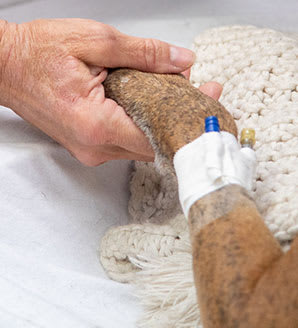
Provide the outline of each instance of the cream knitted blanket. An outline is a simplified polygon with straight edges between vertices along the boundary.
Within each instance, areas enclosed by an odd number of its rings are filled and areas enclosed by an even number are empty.
[[[298,35],[287,35],[268,29],[261,29],[251,26],[234,26],[211,29],[201,34],[194,40],[193,49],[197,55],[197,60],[192,69],[191,82],[196,86],[212,80],[223,84],[223,92],[220,101],[232,114],[240,131],[244,127],[250,127],[256,130],[257,141],[255,147],[258,162],[255,182],[252,194],[267,225],[277,239],[282,243],[290,242],[298,232],[298,62]],[[144,307],[144,317],[140,320],[139,327],[171,328],[200,327],[199,311],[197,307],[191,264],[191,253],[186,222],[182,214],[178,201],[176,177],[170,174],[162,176],[156,171],[153,164],[136,162],[131,181],[131,196],[129,204],[129,212],[131,216],[131,225],[111,228],[102,240],[100,252],[100,259],[108,275],[113,279],[124,282],[136,282],[139,287],[139,294]]]

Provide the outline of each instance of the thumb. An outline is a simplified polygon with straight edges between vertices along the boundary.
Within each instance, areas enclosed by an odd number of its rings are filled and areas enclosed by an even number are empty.
[[[152,39],[140,38],[126,35],[122,33],[110,26],[106,25],[104,33],[99,42],[93,42],[89,43],[87,49],[85,48],[84,54],[81,54],[80,58],[89,64],[97,66],[109,68],[120,67],[124,67],[159,73],[176,73],[184,71],[192,65],[195,59],[194,53],[188,49],[174,46],[156,39]]]
[[[175,46],[159,40],[133,37],[121,34],[121,51],[125,56],[125,63],[127,67],[139,69],[145,71],[160,73],[176,73],[184,71],[194,63],[195,55],[191,50]]]
[[[214,99],[214,100],[218,100],[220,97],[223,89],[221,85],[219,83],[215,82],[208,82],[203,85],[199,87],[199,90],[208,96]]]

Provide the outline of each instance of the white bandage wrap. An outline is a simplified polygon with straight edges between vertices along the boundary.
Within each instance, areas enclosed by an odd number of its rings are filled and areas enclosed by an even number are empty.
[[[255,153],[252,149],[247,147],[241,148],[236,139],[233,135],[227,132],[208,132],[178,150],[174,157],[174,166],[177,176],[180,202],[185,215],[187,218],[191,206],[199,199],[209,193],[229,184],[238,184],[249,190],[252,188],[252,180],[254,175],[256,159]]]

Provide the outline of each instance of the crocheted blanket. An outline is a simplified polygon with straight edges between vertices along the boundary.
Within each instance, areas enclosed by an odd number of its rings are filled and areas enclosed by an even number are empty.
[[[232,114],[240,131],[244,127],[255,128],[257,140],[255,146],[258,165],[252,195],[267,225],[276,238],[283,244],[289,243],[298,232],[298,207],[297,202],[298,188],[298,35],[286,35],[270,29],[262,29],[251,26],[234,26],[211,29],[201,34],[194,40],[193,49],[198,57],[192,69],[191,82],[196,86],[212,80],[223,84],[223,91],[220,101]],[[107,232],[101,243],[100,256],[101,262],[110,278],[123,282],[133,282],[137,284],[141,301],[144,306],[144,315],[139,323],[138,327],[200,327],[200,320],[192,274],[191,259],[191,251],[186,221],[182,214],[178,199],[176,177],[170,173],[161,177],[152,164],[136,162],[130,185],[131,193],[129,212],[131,216],[131,225],[114,227]]]

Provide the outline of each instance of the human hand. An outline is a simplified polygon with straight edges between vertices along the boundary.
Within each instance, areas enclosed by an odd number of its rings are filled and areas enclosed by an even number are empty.
[[[18,25],[14,24],[6,24],[1,41],[0,103],[12,109],[23,118],[40,129],[61,144],[80,161],[86,165],[95,166],[112,159],[131,159],[148,161],[153,160],[154,155],[148,140],[125,113],[124,109],[117,105],[113,100],[105,98],[104,89],[102,84],[107,74],[106,68],[115,67],[128,67],[147,71],[165,73],[177,73],[185,70],[194,62],[193,53],[188,50],[173,47],[160,41],[126,36],[110,26],[93,21],[78,19],[64,19],[62,20],[40,20]],[[216,98],[220,93],[220,87],[214,83],[202,87],[202,91]]]

